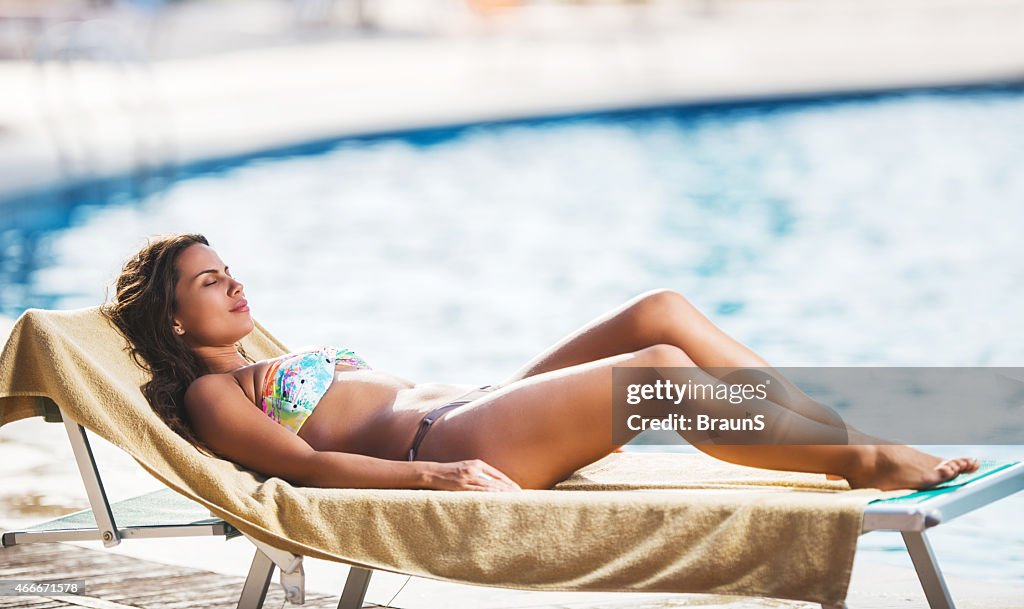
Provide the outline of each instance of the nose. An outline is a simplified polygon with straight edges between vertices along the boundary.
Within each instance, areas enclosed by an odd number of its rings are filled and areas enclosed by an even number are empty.
[[[244,290],[244,286],[241,282],[237,280],[233,280],[235,285],[235,289],[233,291],[234,293],[238,293]]]

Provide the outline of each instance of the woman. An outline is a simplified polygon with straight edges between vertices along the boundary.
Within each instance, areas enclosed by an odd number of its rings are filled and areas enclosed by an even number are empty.
[[[686,367],[700,373],[710,367],[770,367],[762,358],[721,331],[677,292],[657,289],[640,295],[561,340],[500,383],[477,388],[465,385],[414,382],[371,368],[354,352],[329,346],[252,362],[238,342],[255,328],[240,284],[202,234],[179,234],[153,240],[126,263],[116,283],[116,301],[103,306],[104,313],[129,340],[133,357],[153,374],[143,390],[150,404],[169,426],[193,444],[262,474],[306,486],[500,491],[549,488],[576,470],[620,448],[611,442],[612,367]],[[905,446],[864,443],[871,437],[839,424],[858,444],[759,446],[695,444],[703,452],[730,462],[762,468],[820,473],[845,478],[853,488],[925,488],[978,468],[977,460],[966,458],[942,459]],[[785,379],[788,402],[777,406],[809,429],[836,430],[835,413],[816,403]]]

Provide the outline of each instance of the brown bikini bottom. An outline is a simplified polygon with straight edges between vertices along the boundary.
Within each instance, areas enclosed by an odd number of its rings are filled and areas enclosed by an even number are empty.
[[[486,393],[493,391],[499,387],[492,385],[485,385],[473,390],[453,401],[432,410],[425,415],[421,421],[416,435],[413,441],[412,446],[408,453],[408,461],[414,461],[416,458],[416,453],[427,432],[433,423],[449,410],[472,401]]]

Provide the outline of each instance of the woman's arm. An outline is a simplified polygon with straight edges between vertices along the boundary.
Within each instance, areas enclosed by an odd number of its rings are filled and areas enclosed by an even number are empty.
[[[518,484],[500,471],[481,460],[475,459],[453,462],[413,461],[400,461],[377,458],[359,454],[329,451],[314,451],[308,458],[306,471],[301,483],[308,486],[324,487],[387,488],[496,491],[521,490]]]
[[[428,488],[427,462],[412,462],[383,459],[360,454],[331,451],[313,451],[307,458],[305,471],[296,482],[306,486],[333,488],[401,488],[405,489]]]

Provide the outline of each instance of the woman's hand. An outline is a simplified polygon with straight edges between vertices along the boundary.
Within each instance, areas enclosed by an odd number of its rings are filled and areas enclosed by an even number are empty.
[[[479,459],[451,462],[430,462],[430,466],[427,472],[427,484],[428,488],[439,490],[468,491],[509,491],[522,490],[520,486],[499,470]]]

